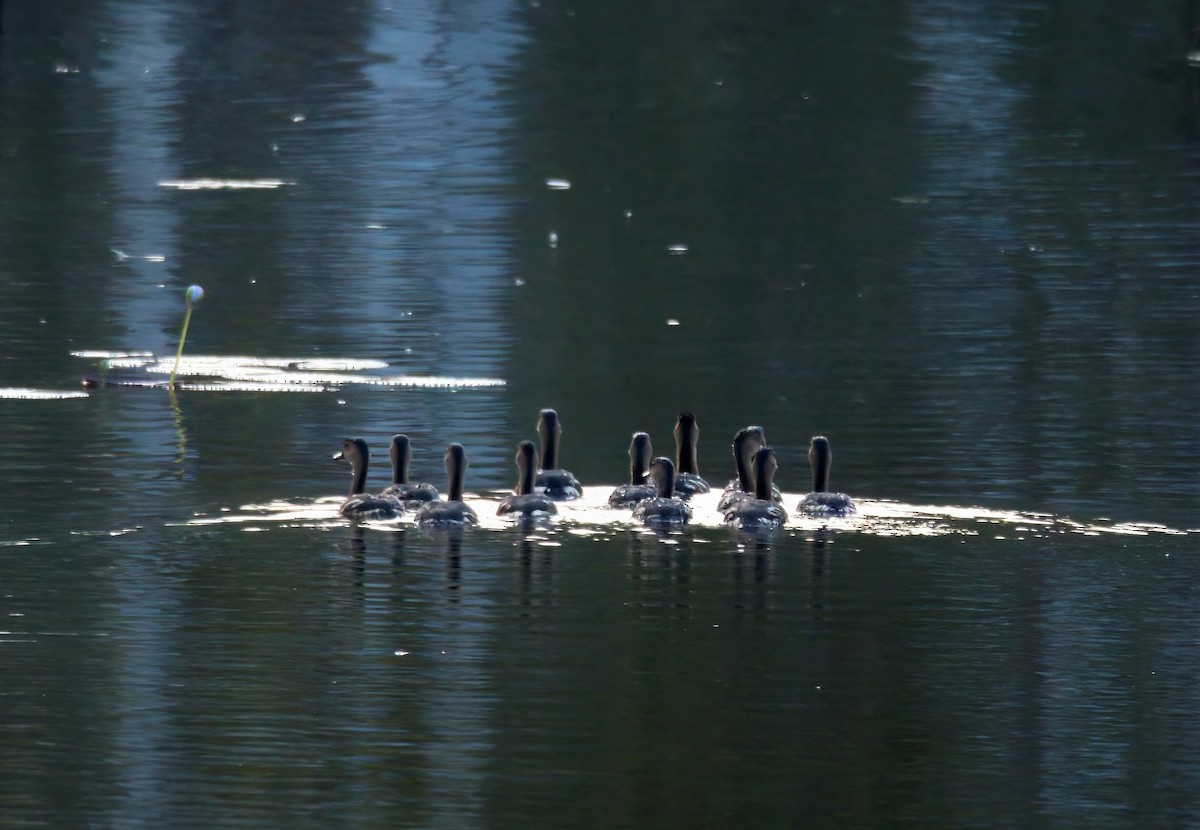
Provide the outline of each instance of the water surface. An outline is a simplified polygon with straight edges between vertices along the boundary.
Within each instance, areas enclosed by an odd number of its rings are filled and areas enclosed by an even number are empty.
[[[1200,532],[1197,234],[1197,74],[1185,62],[1190,27],[1174,3],[1014,2],[987,7],[947,0],[825,5],[503,3],[215,6],[178,0],[6,4],[0,52],[0,729],[4,825],[529,827],[794,826],[1181,827],[1200,821],[1195,533]],[[747,423],[765,426],[791,508],[808,486],[808,438],[826,433],[835,447],[834,486],[860,500],[859,518],[749,537],[725,527],[706,501],[692,529],[662,538],[599,505],[625,474],[630,433],[646,429],[663,455],[680,411],[698,414],[701,470],[718,489],[732,476],[729,439]],[[350,477],[331,457],[344,436],[363,436],[375,450],[372,486],[386,483],[386,442],[400,430],[414,439],[413,475],[442,485],[441,449],[457,440],[470,452],[468,491],[486,526],[451,535],[399,523],[353,527],[335,513]],[[512,454],[547,405],[564,419],[562,460],[589,488],[552,526],[521,530],[490,514],[515,477]],[[200,283],[181,389],[80,386],[120,354],[169,372],[188,284]]]

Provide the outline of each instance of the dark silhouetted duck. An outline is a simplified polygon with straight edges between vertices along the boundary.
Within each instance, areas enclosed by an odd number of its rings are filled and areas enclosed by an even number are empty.
[[[851,498],[844,493],[828,492],[828,486],[832,462],[832,451],[828,439],[824,436],[814,436],[811,440],[808,454],[813,476],[813,491],[803,497],[796,509],[808,516],[849,516],[856,514],[856,508]]]
[[[636,505],[633,511],[633,517],[650,526],[669,526],[686,524],[691,518],[692,514],[690,506],[682,500],[671,495],[675,490],[675,471],[674,464],[669,458],[659,457],[653,460],[649,466],[648,479],[653,481],[657,489],[657,496],[644,499]]]
[[[408,469],[411,458],[411,447],[409,437],[404,434],[397,434],[393,436],[389,453],[392,465],[392,484],[380,492],[380,496],[395,496],[409,509],[415,509],[425,502],[438,499],[439,493],[434,485],[427,483],[412,484],[408,482]]]
[[[473,509],[462,501],[465,483],[465,475],[468,464],[468,460],[463,445],[453,442],[448,446],[443,458],[449,481],[447,499],[425,502],[417,512],[415,518],[417,522],[423,525],[456,525],[477,524],[478,519]]]
[[[369,519],[388,519],[397,517],[403,514],[404,510],[403,504],[395,497],[383,495],[376,496],[365,493],[365,484],[368,470],[369,452],[366,442],[360,438],[347,438],[343,440],[341,450],[331,457],[336,460],[345,460],[350,464],[352,472],[352,481],[348,497],[338,510],[341,515],[352,518]]]
[[[608,502],[609,506],[616,508],[631,508],[644,499],[657,495],[657,487],[652,483],[645,483],[652,452],[650,437],[646,432],[638,432],[634,434],[629,448],[630,464],[630,482],[619,486],[611,493]]]
[[[523,441],[518,444],[515,459],[518,470],[518,479],[514,494],[506,496],[497,508],[497,515],[507,515],[511,514],[531,518],[557,514],[557,509],[552,499],[542,493],[534,493],[533,485],[537,468],[538,456],[532,441]]]
[[[755,487],[752,471],[752,458],[756,451],[766,445],[764,429],[760,426],[749,426],[737,432],[733,440],[732,448],[735,465],[736,477],[727,484],[717,505],[718,509],[723,512],[734,506],[740,500],[754,498]],[[776,486],[772,485],[772,501],[782,504],[782,495]]]
[[[695,416],[690,412],[684,412],[679,415],[674,431],[676,446],[676,472],[675,495],[685,499],[697,493],[706,493],[710,491],[708,483],[699,475],[697,457],[697,446],[699,435],[699,429]]]
[[[535,489],[540,488],[551,498],[557,500],[570,500],[582,497],[583,487],[573,474],[568,471],[558,468],[559,459],[558,454],[562,428],[556,411],[552,409],[543,409],[539,414],[537,428],[541,447],[540,456],[543,467],[538,473],[535,483]]]
[[[740,499],[725,512],[725,521],[729,524],[735,524],[746,530],[765,530],[783,526],[787,520],[787,514],[783,507],[772,500],[773,479],[777,466],[775,455],[771,447],[760,447],[754,454],[751,465],[753,470],[754,486],[753,497]]]

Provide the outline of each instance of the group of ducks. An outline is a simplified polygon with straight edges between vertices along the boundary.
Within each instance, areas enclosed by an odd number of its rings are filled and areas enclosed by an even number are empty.
[[[341,506],[339,514],[353,518],[387,519],[399,517],[407,510],[415,510],[415,522],[424,525],[465,525],[479,522],[474,509],[463,501],[467,456],[462,444],[450,443],[443,456],[450,486],[445,500],[431,483],[408,483],[411,445],[407,434],[394,435],[390,449],[394,483],[375,495],[365,493],[369,451],[363,438],[346,438],[334,458],[349,461],[353,476],[349,496]],[[681,412],[675,427],[676,458],[653,457],[648,433],[635,432],[630,445],[630,482],[617,487],[608,498],[609,507],[632,510],[634,519],[655,527],[683,526],[693,517],[688,500],[695,494],[710,492],[710,486],[699,474],[696,451],[700,431],[694,414]],[[724,514],[726,523],[746,529],[766,529],[782,526],[788,518],[779,489],[773,484],[778,462],[761,426],[749,426],[736,432],[732,446],[736,475],[726,486],[716,507]],[[573,474],[557,466],[562,427],[556,410],[542,409],[536,422],[541,451],[529,440],[519,442],[515,458],[519,478],[513,492],[499,503],[496,514],[533,519],[557,514],[555,502],[578,499],[584,488]],[[813,436],[808,453],[813,479],[812,491],[803,497],[795,509],[804,516],[842,517],[855,514],[854,502],[846,494],[827,491],[833,454],[827,437]]]

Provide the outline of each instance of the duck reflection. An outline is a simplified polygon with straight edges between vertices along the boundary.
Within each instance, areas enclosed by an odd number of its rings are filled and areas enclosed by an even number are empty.
[[[531,533],[527,528],[519,528],[520,538],[514,545],[516,552],[518,596],[518,604],[528,609],[535,607],[546,607],[554,605],[555,591],[553,581],[555,547],[542,544],[547,538],[539,533]],[[521,616],[532,616],[531,611],[524,611]]]
[[[642,607],[659,607],[677,610],[689,609],[692,605],[690,586],[694,553],[692,536],[689,532],[669,531],[659,528],[630,533],[630,580],[643,587],[646,596],[640,599]]]
[[[350,561],[356,598],[365,603],[366,593],[369,550],[366,537],[367,531],[363,525],[356,523],[347,527],[347,536],[337,543],[336,549]],[[399,583],[403,569],[406,533],[402,530],[395,530],[384,533],[372,533],[372,545],[379,551],[387,550],[391,565],[391,582]]]
[[[807,540],[810,552],[810,565],[811,575],[808,605],[812,610],[814,617],[818,618],[823,617],[826,603],[824,598],[827,576],[827,557],[830,552],[829,548],[834,542],[834,533],[827,528],[823,527],[815,531]]]
[[[743,531],[739,533],[739,542],[733,554],[733,607],[740,609],[762,610],[768,607],[768,588],[774,569],[774,555],[770,537],[764,532]]]
[[[448,599],[456,604],[460,601],[463,575],[462,560],[462,547],[466,526],[459,524],[448,524],[422,527],[422,535],[443,545],[445,549],[444,562],[445,584]]]

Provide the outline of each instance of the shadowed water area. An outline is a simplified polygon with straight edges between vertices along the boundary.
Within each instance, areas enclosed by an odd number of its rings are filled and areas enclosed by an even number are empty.
[[[872,2],[860,3],[264,2],[7,0],[0,46],[0,827],[218,827],[1182,827],[1200,823],[1200,471],[1200,71],[1186,60],[1197,12],[1184,2]],[[369,491],[389,483],[387,443],[399,431],[413,439],[412,478],[446,488],[442,451],[456,441],[470,454],[465,489],[481,526],[438,532],[401,520],[353,523],[338,514],[351,474],[331,457],[348,435],[370,444]],[[604,502],[628,474],[630,434],[648,431],[657,455],[674,456],[673,425],[683,410],[698,416],[700,470],[712,486],[684,531],[651,533]],[[494,514],[517,477],[512,455],[546,406],[563,418],[561,461],[586,491],[550,521],[522,526]],[[749,423],[765,427],[791,517],[783,529],[751,536],[724,526],[715,501],[733,472],[730,440]],[[810,486],[808,440],[823,433],[834,446],[833,487],[856,498],[857,516],[820,521],[794,510]],[[165,390],[191,284],[200,283],[176,393]],[[82,377],[157,383],[84,389]]]

